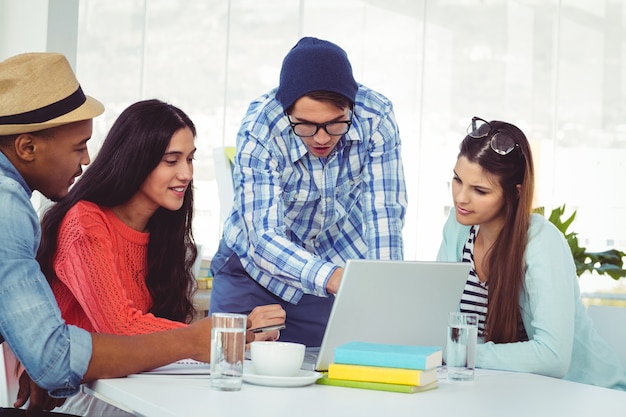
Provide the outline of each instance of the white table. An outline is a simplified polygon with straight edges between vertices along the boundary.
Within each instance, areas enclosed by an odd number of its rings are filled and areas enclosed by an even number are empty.
[[[406,394],[316,385],[294,388],[276,388],[245,384],[240,392],[223,392],[211,390],[209,379],[195,379],[166,376],[135,377],[99,380],[85,386],[84,391],[144,417],[246,416],[296,416],[300,417],[345,416],[369,416],[398,417],[405,416],[510,417],[577,416],[591,417],[603,415],[626,416],[626,393],[532,374],[514,373],[492,373],[478,370],[476,380],[469,382],[450,382],[442,379],[438,389],[422,393]]]

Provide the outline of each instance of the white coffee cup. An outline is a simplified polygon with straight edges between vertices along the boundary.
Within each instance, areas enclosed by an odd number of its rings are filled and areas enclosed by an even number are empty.
[[[251,359],[255,372],[259,375],[286,377],[294,376],[301,370],[305,352],[305,345],[299,343],[271,341],[255,341],[250,344]]]

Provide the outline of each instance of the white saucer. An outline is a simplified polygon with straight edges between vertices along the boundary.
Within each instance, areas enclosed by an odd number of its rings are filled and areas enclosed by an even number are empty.
[[[298,374],[291,377],[269,376],[256,374],[254,367],[250,361],[245,361],[243,376],[243,381],[251,384],[275,387],[296,387],[309,385],[313,383],[318,379],[322,377],[322,373],[306,370],[300,370]]]

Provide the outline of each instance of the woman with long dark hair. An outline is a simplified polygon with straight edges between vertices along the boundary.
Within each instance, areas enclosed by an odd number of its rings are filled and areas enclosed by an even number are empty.
[[[542,216],[532,213],[534,185],[534,170],[530,145],[524,133],[514,125],[500,121],[487,121],[474,117],[462,142],[454,171],[452,186],[454,209],[444,227],[443,240],[438,256],[441,261],[469,262],[472,266],[460,303],[460,310],[479,314],[479,343],[476,353],[476,367],[536,373],[596,385],[626,390],[626,374],[616,354],[596,332],[581,300],[575,266],[569,247],[561,232]]]
[[[172,105],[156,100],[145,100],[129,106],[114,123],[93,163],[64,199],[52,206],[42,218],[42,237],[38,255],[38,261],[52,288],[65,320],[90,331],[117,334],[142,334],[186,326],[195,315],[191,297],[195,288],[192,270],[197,251],[192,232],[193,204],[193,161],[196,150],[194,142],[196,134],[195,125],[184,112]],[[257,307],[249,316],[253,326],[284,323],[285,311],[278,305]],[[263,339],[273,339],[279,335],[276,331],[261,334]]]
[[[191,298],[193,278],[191,271],[197,252],[192,233],[193,199],[192,185],[195,127],[190,119],[176,107],[154,100],[134,103],[122,113],[112,127],[95,160],[65,198],[48,209],[42,220],[42,239],[38,255],[42,269],[53,289],[66,320],[76,319],[78,325],[95,331],[121,333],[137,333],[139,323],[144,320],[152,331],[179,325],[157,321],[146,315],[136,316],[137,310],[177,322],[188,322],[194,312]],[[152,196],[148,187],[151,180],[160,169],[169,170],[170,174],[160,196]],[[125,298],[131,295],[128,283],[145,287],[146,293],[121,310],[118,301],[108,296]],[[79,293],[88,292],[86,306],[81,306]],[[146,276],[141,282],[132,281]],[[108,323],[99,324],[102,319]]]

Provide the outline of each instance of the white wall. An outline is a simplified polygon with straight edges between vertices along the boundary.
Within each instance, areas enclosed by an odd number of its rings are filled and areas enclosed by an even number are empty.
[[[38,51],[45,51],[47,39],[48,0],[32,0],[28,1],[18,0],[0,0],[0,61],[23,52]]]
[[[74,68],[76,61],[78,17],[78,0],[0,0],[0,61],[18,54],[28,52],[39,52],[46,51],[64,53]]]

